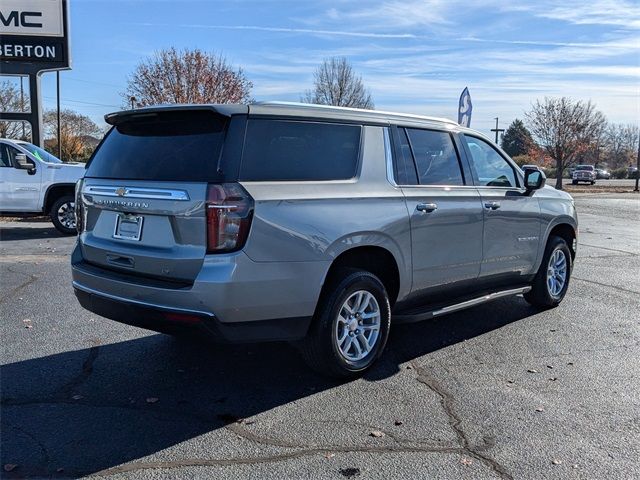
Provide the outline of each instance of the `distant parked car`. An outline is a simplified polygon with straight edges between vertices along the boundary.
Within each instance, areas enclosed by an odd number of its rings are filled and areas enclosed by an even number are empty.
[[[592,165],[578,165],[573,172],[572,177],[572,184],[576,185],[580,182],[586,182],[594,185],[596,182],[597,175],[595,167]]]
[[[596,169],[596,178],[599,179],[610,179],[611,177],[611,175],[607,170],[603,169]]]

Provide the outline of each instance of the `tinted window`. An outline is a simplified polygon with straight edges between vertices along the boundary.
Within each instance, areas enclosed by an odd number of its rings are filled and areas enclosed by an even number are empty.
[[[87,168],[87,177],[93,177],[117,179],[175,181],[221,181],[221,176],[217,171],[219,156],[224,137],[225,120],[212,112],[200,111],[181,112],[165,112],[158,114],[146,114],[117,125],[108,134],[93,156]]]
[[[248,123],[245,145],[242,161],[240,179],[257,181],[332,180],[353,178],[356,174],[360,142],[361,126],[352,125],[261,119],[251,119]]]
[[[483,140],[474,137],[464,136],[471,154],[471,165],[475,175],[477,184],[481,186],[513,187],[517,187],[515,172],[511,166],[493,147]]]
[[[399,144],[396,150],[396,160],[395,164],[396,172],[396,182],[400,185],[416,185],[418,182],[414,163],[408,138],[405,129],[401,128],[397,129],[398,136],[397,140]]]
[[[463,185],[464,183],[457,154],[450,133],[417,129],[407,129],[417,169],[420,185]]]

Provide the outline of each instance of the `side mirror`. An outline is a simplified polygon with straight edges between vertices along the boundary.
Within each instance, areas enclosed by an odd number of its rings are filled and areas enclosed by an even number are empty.
[[[524,170],[524,181],[525,187],[527,192],[531,192],[543,188],[546,182],[546,177],[543,171],[536,167],[531,167],[527,166]]]
[[[28,158],[26,154],[17,154],[14,156],[15,164],[15,168],[18,169],[27,170],[28,174],[33,175],[36,170],[36,166],[34,161]]]

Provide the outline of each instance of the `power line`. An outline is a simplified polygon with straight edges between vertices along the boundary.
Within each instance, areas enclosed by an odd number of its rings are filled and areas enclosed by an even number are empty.
[[[66,99],[62,102],[64,103],[68,102],[80,104],[94,106],[100,106],[112,108],[121,108],[121,105],[107,104],[83,101],[68,99]],[[44,99],[52,100],[56,100],[52,97],[43,96]]]

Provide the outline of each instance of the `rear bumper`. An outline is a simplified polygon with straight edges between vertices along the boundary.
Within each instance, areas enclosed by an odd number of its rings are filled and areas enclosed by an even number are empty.
[[[241,252],[234,257],[209,259],[205,260],[201,272],[191,285],[172,284],[163,280],[151,280],[100,268],[85,262],[77,246],[72,254],[72,269],[73,285],[77,298],[83,307],[101,316],[127,324],[167,333],[189,330],[205,332],[216,339],[227,342],[249,342],[295,340],[305,336],[311,321],[327,267],[320,262],[299,262],[289,265],[253,262]],[[300,282],[300,278],[305,278],[306,282]]]
[[[162,305],[155,305],[117,297],[90,290],[74,282],[74,292],[82,307],[100,316],[126,324],[164,333],[175,334],[190,332],[201,333],[214,340],[230,343],[243,343],[300,339],[305,336],[311,319],[310,317],[290,318],[222,324],[213,313],[170,308]]]

